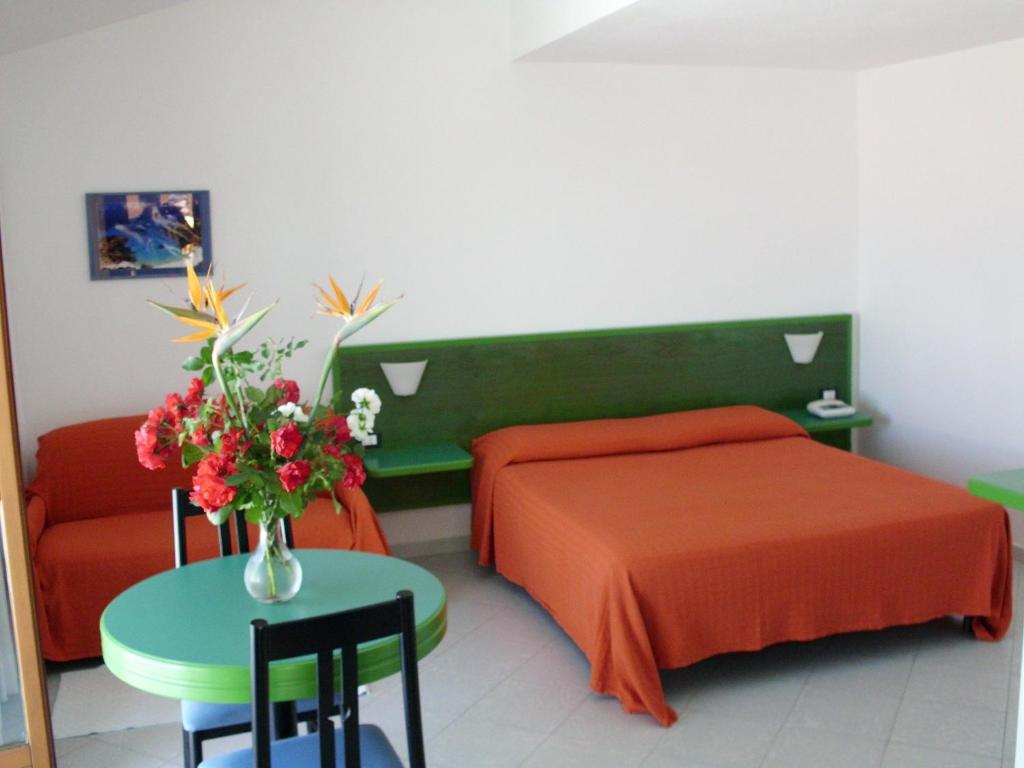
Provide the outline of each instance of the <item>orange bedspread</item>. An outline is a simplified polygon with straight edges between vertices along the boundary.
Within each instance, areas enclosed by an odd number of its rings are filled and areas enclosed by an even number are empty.
[[[784,640],[808,640],[835,633],[922,622],[948,614],[972,615],[975,636],[988,640],[1000,639],[1010,626],[1012,558],[1006,511],[958,488],[810,441],[803,429],[783,416],[746,405],[633,419],[516,427],[495,431],[475,441],[473,539],[481,564],[490,563],[541,602],[590,659],[592,689],[618,697],[628,712],[648,712],[666,726],[677,718],[664,699],[658,669],[682,667],[719,653],[759,649]]]

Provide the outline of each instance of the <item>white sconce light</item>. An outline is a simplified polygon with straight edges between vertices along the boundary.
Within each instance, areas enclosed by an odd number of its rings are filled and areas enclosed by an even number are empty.
[[[411,396],[416,394],[428,361],[423,361],[396,363],[379,363],[393,393],[397,396]]]
[[[801,364],[807,364],[812,363],[824,334],[820,331],[816,333],[804,334],[784,334],[787,345],[791,356],[794,363]]]

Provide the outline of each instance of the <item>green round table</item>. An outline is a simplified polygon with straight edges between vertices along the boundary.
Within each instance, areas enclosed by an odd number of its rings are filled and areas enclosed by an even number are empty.
[[[125,590],[108,605],[100,620],[103,659],[112,673],[128,684],[154,694],[174,698],[217,703],[247,703],[250,699],[250,621],[259,617],[273,623],[329,613],[392,599],[403,588],[414,592],[418,655],[421,659],[440,643],[446,631],[446,594],[439,580],[421,567],[396,558],[341,550],[295,549],[303,569],[303,584],[297,596],[285,603],[269,605],[254,601],[243,587],[243,571],[249,555],[214,558],[157,574]],[[271,668],[271,698],[276,701],[292,701],[316,695],[315,657],[277,661]],[[359,682],[365,684],[395,673],[401,668],[397,636],[359,646]]]

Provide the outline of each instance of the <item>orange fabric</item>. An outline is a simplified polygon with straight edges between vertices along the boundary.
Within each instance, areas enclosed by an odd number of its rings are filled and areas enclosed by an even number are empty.
[[[686,423],[657,417],[636,426],[652,433],[645,444],[634,431],[594,421],[590,432],[581,424],[498,431],[473,444],[480,470],[474,480],[474,514],[490,537],[479,541],[481,562],[490,550],[499,573],[526,588],[550,613],[588,656],[593,689],[618,697],[628,712],[648,712],[665,726],[677,719],[663,696],[658,670],[685,666],[719,653],[756,650],[781,641],[813,639],[834,633],[916,623],[953,613],[974,616],[974,633],[980,639],[1000,639],[1011,620],[1012,555],[1006,511],[960,489],[813,442],[772,414],[747,407],[689,413],[691,433],[704,435],[684,450],[668,450],[662,425]],[[628,437],[629,452],[608,456],[617,428]],[[502,463],[501,456],[533,456],[529,463]],[[751,420],[746,438],[738,421]]]
[[[47,525],[111,515],[129,514],[139,510],[168,508],[171,488],[192,486],[191,472],[181,467],[180,458],[175,456],[168,460],[166,470],[150,471],[138,464],[133,433],[145,420],[145,414],[99,420],[61,427],[38,437],[37,475],[25,488],[30,494],[42,498],[46,506]]]
[[[473,441],[474,466],[471,477],[473,504],[471,544],[479,553],[480,565],[491,564],[493,555],[493,491],[496,473],[507,464],[539,460],[567,459],[583,456],[601,456],[642,451],[647,452],[673,450],[715,443],[789,436],[807,436],[807,432],[790,419],[754,406],[734,406],[672,413],[639,418],[594,420],[568,423],[515,426],[491,432]]]
[[[190,473],[169,461],[166,470],[150,471],[138,466],[132,434],[146,417],[132,416],[64,427],[40,437],[37,475],[29,484],[28,521],[43,655],[49,660],[64,661],[100,655],[98,620],[108,602],[130,585],[173,566],[173,541],[170,502],[172,488],[192,485]],[[391,554],[371,505],[361,490],[337,489],[345,511],[337,515],[329,500],[315,500],[294,527],[297,546],[349,549]],[[217,555],[216,530],[202,517],[187,520],[190,561]]]

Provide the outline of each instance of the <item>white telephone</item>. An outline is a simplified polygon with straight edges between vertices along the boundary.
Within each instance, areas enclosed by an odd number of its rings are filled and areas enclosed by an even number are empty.
[[[808,403],[807,410],[812,414],[820,418],[827,419],[838,418],[855,415],[856,411],[854,407],[844,402],[833,397],[834,398],[816,400]]]

